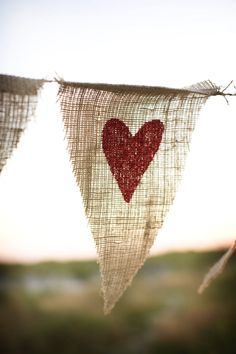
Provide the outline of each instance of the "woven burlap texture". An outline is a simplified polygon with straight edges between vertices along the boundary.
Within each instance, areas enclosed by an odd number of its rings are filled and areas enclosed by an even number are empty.
[[[97,249],[102,279],[102,292],[104,299],[104,313],[109,313],[132,280],[137,271],[143,264],[148,255],[155,238],[174,199],[176,188],[181,176],[189,146],[190,141],[200,109],[210,95],[215,92],[215,88],[207,83],[182,90],[157,87],[127,86],[96,84],[84,84],[60,82],[59,95],[70,156],[74,173],[82,195],[85,208]],[[144,123],[156,119],[164,123],[164,131],[161,144],[153,160],[144,174],[129,203],[125,202],[117,183],[108,165],[102,146],[102,134],[105,123],[112,118],[117,118],[125,123],[134,136]]]
[[[17,145],[20,139],[22,133],[26,127],[29,120],[34,114],[37,102],[38,91],[44,81],[40,80],[37,80],[5,75],[0,75],[0,172],[1,172],[7,160],[11,155],[14,149]]]

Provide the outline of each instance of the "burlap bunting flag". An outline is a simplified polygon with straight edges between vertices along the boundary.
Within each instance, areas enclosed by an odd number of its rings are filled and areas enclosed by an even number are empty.
[[[81,191],[86,212],[97,248],[102,278],[102,289],[105,313],[109,313],[144,262],[174,198],[177,185],[180,179],[193,130],[201,107],[210,95],[216,94],[217,88],[209,82],[181,90],[157,87],[125,86],[97,84],[83,84],[60,82],[59,94],[70,156],[75,176]]]
[[[43,80],[28,79],[5,75],[0,75],[0,172],[1,172],[7,160],[11,155],[14,149],[17,145],[20,139],[20,137],[30,119],[33,115],[36,107],[38,91],[42,84]]]

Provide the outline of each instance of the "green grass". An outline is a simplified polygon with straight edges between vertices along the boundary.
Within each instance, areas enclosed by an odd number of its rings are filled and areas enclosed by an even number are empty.
[[[214,252],[196,253],[191,252],[170,254],[149,259],[135,278],[131,285],[109,317],[102,314],[102,300],[99,294],[100,281],[97,262],[79,262],[57,263],[53,262],[31,265],[0,265],[0,353],[7,354],[143,354],[200,354],[231,354],[235,352],[236,302],[235,298],[236,278],[236,257],[231,259],[224,272],[200,297],[197,293],[197,289],[203,277],[209,268],[221,256],[222,252]]]

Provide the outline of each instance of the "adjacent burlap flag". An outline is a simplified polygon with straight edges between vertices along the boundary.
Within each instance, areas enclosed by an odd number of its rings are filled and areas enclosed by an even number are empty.
[[[102,278],[102,289],[105,313],[109,313],[144,262],[174,198],[178,181],[181,175],[193,130],[201,107],[209,96],[217,93],[217,88],[208,81],[184,90],[155,87],[122,86],[99,84],[82,84],[61,82],[59,94],[70,156],[75,176],[81,191],[86,212],[97,247]]]
[[[7,160],[11,155],[18,143],[21,135],[30,119],[34,113],[36,107],[38,91],[42,84],[43,80],[28,79],[5,75],[0,75],[0,173]]]

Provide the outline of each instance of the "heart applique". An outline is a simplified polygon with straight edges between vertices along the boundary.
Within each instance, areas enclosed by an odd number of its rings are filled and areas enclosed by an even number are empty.
[[[140,182],[142,176],[153,159],[155,154],[158,150],[161,142],[164,129],[164,124],[159,120],[153,120],[145,123],[133,137],[128,128],[121,120],[114,118],[107,121],[103,129],[102,138],[102,142],[103,150],[111,171],[117,182],[124,199],[128,203],[131,199],[133,194]]]

